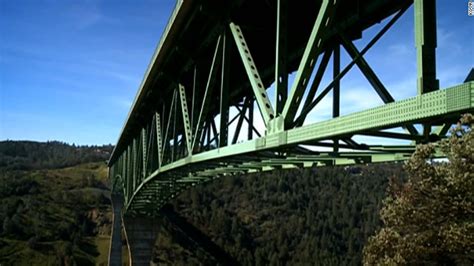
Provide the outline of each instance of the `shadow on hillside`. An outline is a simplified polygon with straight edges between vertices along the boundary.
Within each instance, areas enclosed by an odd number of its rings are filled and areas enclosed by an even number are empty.
[[[99,256],[100,254],[95,243],[92,242],[88,240],[84,241],[80,241],[79,245],[79,249],[86,253],[91,255],[95,257]]]
[[[240,265],[235,259],[219,246],[215,243],[205,234],[189,222],[177,212],[175,212],[174,208],[170,205],[165,205],[160,212],[162,216],[168,220],[171,225],[175,227],[183,234],[182,237],[199,245],[202,249],[216,260],[219,264],[224,265]],[[184,247],[185,243],[181,243]]]

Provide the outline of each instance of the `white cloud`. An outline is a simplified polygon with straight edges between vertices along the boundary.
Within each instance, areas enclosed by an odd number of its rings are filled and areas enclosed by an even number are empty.
[[[442,50],[447,52],[450,56],[463,54],[463,50],[464,50],[459,41],[459,34],[454,30],[446,30],[446,29],[442,27],[438,27],[437,30],[437,41],[438,49],[442,49]]]
[[[126,111],[130,110],[131,107],[133,102],[133,99],[129,99],[123,98],[116,96],[111,96],[107,98],[109,99],[108,100],[111,105],[117,107]]]
[[[416,79],[416,72],[411,72],[400,75],[399,74],[399,78],[395,81],[390,83],[385,84],[387,89],[392,95],[396,101],[404,99],[415,96],[417,94]]]
[[[103,20],[107,20],[100,10],[98,5],[98,1],[88,0],[84,0],[82,1],[78,1],[71,4],[67,6],[64,13],[67,17],[71,19],[71,21],[76,29],[83,30],[97,24]]]
[[[410,42],[410,45],[404,42],[399,42],[401,43],[397,43],[389,45],[388,48],[387,47],[390,57],[401,57],[406,56],[406,57],[410,56],[414,56],[416,51],[415,51],[414,47],[413,47]]]

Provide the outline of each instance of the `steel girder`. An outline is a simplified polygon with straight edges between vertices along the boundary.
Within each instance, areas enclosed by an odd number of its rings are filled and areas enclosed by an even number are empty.
[[[230,12],[226,2],[216,6],[206,6],[205,1],[189,1],[179,2],[145,77],[116,147],[109,161],[109,175],[113,179],[114,189],[124,193],[126,213],[153,215],[170,199],[189,187],[229,175],[244,174],[283,168],[307,167],[406,160],[414,150],[414,144],[442,139],[461,113],[474,111],[474,85],[472,81],[438,91],[436,74],[430,65],[435,63],[432,52],[436,45],[434,6],[426,0],[415,0],[416,43],[418,54],[418,96],[396,102],[364,57],[369,50],[411,5],[410,0],[391,3],[375,0],[359,3],[358,15],[347,14],[337,5],[352,5],[350,1],[321,0],[311,22],[295,19],[303,25],[294,24],[294,6],[288,0],[275,0],[275,15],[266,14],[273,19],[274,49],[262,49],[260,43],[268,40],[260,37],[256,21],[243,19],[238,12]],[[355,64],[386,104],[381,106],[346,115],[340,116],[340,98],[345,93],[339,82]],[[333,119],[303,125],[311,111],[331,90],[333,94]],[[352,42],[364,28],[392,14],[396,14],[364,48],[359,50]],[[399,146],[367,145],[358,143],[351,138],[357,135],[413,141],[411,145]],[[254,4],[260,12],[266,12],[259,1],[229,1],[235,9],[243,11]],[[332,56],[333,81],[323,89],[319,86]],[[291,31],[295,26],[307,28],[307,39],[291,37]],[[184,46],[199,28],[202,34],[194,41],[198,43],[195,50]],[[341,68],[340,59],[341,45],[353,61]],[[259,109],[264,132],[259,132],[254,115],[254,105]],[[273,81],[277,85],[273,104],[266,90]],[[288,74],[297,69],[294,83],[288,92]],[[407,128],[405,133],[391,131],[400,127]],[[419,134],[415,125],[423,125],[423,134]]]

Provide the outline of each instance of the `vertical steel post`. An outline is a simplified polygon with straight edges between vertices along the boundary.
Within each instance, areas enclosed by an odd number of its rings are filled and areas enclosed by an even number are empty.
[[[205,146],[205,141],[207,134],[207,129],[208,129],[206,124],[204,121],[203,128],[201,131],[200,143],[199,150],[200,151],[202,151]]]
[[[126,164],[127,164],[125,180],[126,192],[126,200],[127,202],[129,198],[130,200],[131,180],[131,151],[131,145],[128,145],[127,148],[127,159]]]
[[[288,5],[287,0],[277,0],[277,10],[276,33],[276,53],[275,57],[276,61],[275,66],[275,91],[275,108],[276,116],[278,116],[282,113],[286,100],[288,96],[288,83],[287,60],[287,43],[288,37],[287,32],[288,20],[287,15]]]
[[[248,105],[248,97],[246,97],[243,103],[242,109],[241,110],[237,107],[240,113],[238,114],[239,118],[237,122],[236,129],[235,127],[234,135],[232,140],[232,144],[235,144],[237,141],[240,134],[241,129],[244,118],[245,117]]]
[[[141,174],[142,180],[145,179],[145,178],[147,174],[147,127],[146,125],[143,129],[142,127],[141,135],[141,139],[142,143],[141,147],[142,151],[142,176]]]
[[[333,92],[333,118],[338,117],[339,117],[340,113],[340,79],[336,79],[338,80],[334,83]],[[337,44],[334,48],[333,53],[333,78],[336,78],[340,73],[340,46],[338,42]],[[339,141],[338,139],[334,139],[334,144],[333,151],[338,153],[339,149]]]
[[[222,62],[221,69],[222,67],[221,76],[221,80],[220,103],[220,128],[219,133],[218,146],[221,147],[227,146],[228,142],[228,131],[229,109],[229,88],[230,62],[230,45],[231,41],[229,37],[231,36],[226,28],[223,33],[222,52]]]
[[[172,111],[173,113],[173,131],[172,135],[173,141],[173,147],[171,153],[171,161],[174,162],[176,158],[177,148],[177,107],[177,97],[174,97],[173,102],[174,100],[174,107]],[[176,93],[175,94],[176,96]]]
[[[218,134],[217,129],[215,123],[215,119],[211,117],[210,119],[211,123],[211,126],[214,138],[213,136],[212,141],[215,141],[216,143],[216,147],[220,147],[217,145],[219,145],[218,140]]]
[[[207,126],[206,124],[207,130],[207,141],[206,146],[208,150],[210,149],[211,145],[211,122],[209,121],[207,121]]]
[[[156,113],[155,116],[156,137],[157,145],[157,151],[158,157],[157,155],[158,165],[158,169],[161,168],[162,162],[162,136],[161,123],[161,119],[160,114]]]
[[[417,54],[417,85],[418,95],[438,90],[439,88],[439,82],[436,75],[436,51],[437,43],[436,20],[436,0],[414,0],[415,20],[415,39]],[[427,138],[431,131],[431,125],[427,124],[423,124],[423,135]]]
[[[134,190],[133,187],[134,166],[133,163],[134,156],[133,151],[133,139],[129,147],[129,161],[130,165],[129,178],[128,177],[129,183],[128,191],[129,199],[130,199],[132,195]]]
[[[439,82],[436,75],[436,51],[437,43],[436,20],[436,0],[414,0],[415,26],[415,39],[417,54],[417,83],[418,95],[437,90],[439,89]]]
[[[249,96],[248,107],[249,116],[248,121],[248,140],[251,140],[253,137],[253,130],[254,112],[254,101],[252,96]],[[244,115],[245,117],[245,112]]]
[[[132,186],[132,191],[134,192],[136,187],[137,171],[137,153],[138,155],[137,148],[137,139],[135,138],[134,137],[132,146],[133,160],[133,168],[132,181],[133,179]]]
[[[194,117],[196,113],[195,110],[196,91],[197,81],[197,65],[194,66],[193,79],[192,93],[191,112],[190,117],[191,123],[191,127],[193,131],[194,129],[194,123],[195,119]]]
[[[124,153],[122,173],[121,174],[122,179],[122,183],[124,194],[125,200],[128,197],[126,191],[127,186],[126,181],[128,180],[127,171],[128,170],[127,165],[128,160],[127,149],[125,149]]]
[[[136,187],[137,171],[137,165],[138,161],[137,154],[137,138],[135,137],[132,142],[133,143],[132,147],[132,151],[133,155],[132,160],[133,167],[132,172],[132,184],[131,197],[135,191]]]

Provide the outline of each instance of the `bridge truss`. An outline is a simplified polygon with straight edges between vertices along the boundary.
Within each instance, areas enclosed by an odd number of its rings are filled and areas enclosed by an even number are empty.
[[[113,190],[124,194],[126,213],[130,215],[154,215],[165,203],[185,189],[223,176],[256,172],[284,168],[341,165],[405,160],[413,153],[416,144],[436,141],[444,137],[463,112],[472,112],[474,108],[474,82],[469,81],[450,88],[440,89],[436,74],[436,3],[432,0],[366,1],[332,0],[304,1],[274,0],[270,1],[238,0],[227,1],[209,0],[185,0],[178,2],[145,76],[114,151],[109,161],[109,174],[115,185]],[[396,101],[364,56],[413,4],[415,15],[415,41],[417,53],[417,96],[400,101]],[[383,101],[384,105],[341,116],[340,98],[348,88],[341,88],[340,82],[351,69],[357,67]],[[332,119],[313,122],[308,119],[324,98],[332,93]],[[354,136],[371,136],[380,138],[411,141],[408,145],[369,145],[358,142]],[[353,42],[361,38],[364,30],[384,19],[388,21],[361,50]],[[350,63],[342,67],[340,59],[342,48],[351,57]],[[332,81],[322,87],[324,72],[332,72]],[[274,99],[270,99],[268,91],[271,86],[275,93]]]

